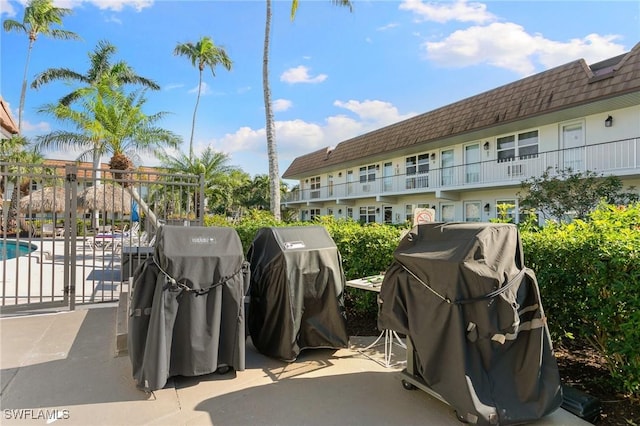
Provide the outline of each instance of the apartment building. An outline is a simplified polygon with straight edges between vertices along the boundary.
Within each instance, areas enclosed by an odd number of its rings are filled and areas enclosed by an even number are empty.
[[[620,176],[625,185],[640,187],[640,42],[630,52],[590,65],[583,60],[577,60],[437,109],[339,143],[333,148],[322,149],[296,158],[282,176],[300,183],[283,201],[283,206],[298,210],[300,219],[309,220],[319,215],[332,215],[338,218],[350,217],[364,222],[399,223],[412,219],[415,208],[434,208],[437,221],[486,221],[497,216],[499,204],[511,205],[508,213],[517,223],[521,217],[517,194],[524,179],[544,174],[545,170],[570,169]]]

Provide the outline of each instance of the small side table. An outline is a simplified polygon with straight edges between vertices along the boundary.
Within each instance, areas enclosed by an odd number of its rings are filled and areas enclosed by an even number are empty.
[[[406,363],[406,359],[393,364],[392,365],[391,360],[394,345],[407,349],[406,345],[395,331],[386,329],[385,328],[373,343],[358,351],[367,357],[387,368]],[[379,294],[384,275],[375,275],[352,280],[346,281],[346,285],[353,288],[357,288],[369,291],[373,291]],[[379,346],[384,344],[385,351],[384,356],[384,363],[382,363],[378,360],[371,357],[365,351]],[[379,296],[377,300],[379,304],[380,302]],[[384,338],[384,342],[380,341]]]

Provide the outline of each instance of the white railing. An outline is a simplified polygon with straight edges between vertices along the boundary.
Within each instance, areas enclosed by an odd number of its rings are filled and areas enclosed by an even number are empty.
[[[299,202],[371,197],[378,195],[391,195],[433,192],[438,189],[457,190],[505,184],[516,185],[523,181],[532,177],[539,177],[547,170],[565,169],[570,168],[574,171],[592,171],[597,173],[612,174],[623,171],[640,174],[640,138],[633,138],[619,141],[562,150],[541,153],[499,162],[495,160],[445,168],[433,169],[426,173],[409,175],[379,176],[374,180],[366,182],[355,182],[340,184],[333,183],[331,187],[323,187],[313,190],[292,191],[285,198],[285,202]]]

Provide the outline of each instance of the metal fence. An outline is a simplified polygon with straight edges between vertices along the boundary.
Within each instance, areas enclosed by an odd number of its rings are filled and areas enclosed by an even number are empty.
[[[137,265],[152,253],[156,229],[162,224],[203,225],[204,181],[203,176],[164,173],[150,168],[124,172],[80,166],[75,164],[41,165],[0,162],[0,188],[3,196],[0,241],[0,300],[3,313],[54,307],[68,307],[73,310],[76,304],[110,302],[120,299],[121,283],[128,280]]]

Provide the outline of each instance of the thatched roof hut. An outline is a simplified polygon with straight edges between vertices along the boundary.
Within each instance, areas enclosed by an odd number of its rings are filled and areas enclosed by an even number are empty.
[[[56,187],[45,187],[31,192],[27,195],[21,198],[19,204],[20,211],[24,213],[59,212],[64,212],[65,208],[65,189],[61,185]]]
[[[109,184],[99,184],[99,185],[88,187],[78,194],[78,207],[88,210],[96,210],[105,212],[117,212],[125,214],[131,214],[132,200],[131,196],[127,190],[120,186]]]

